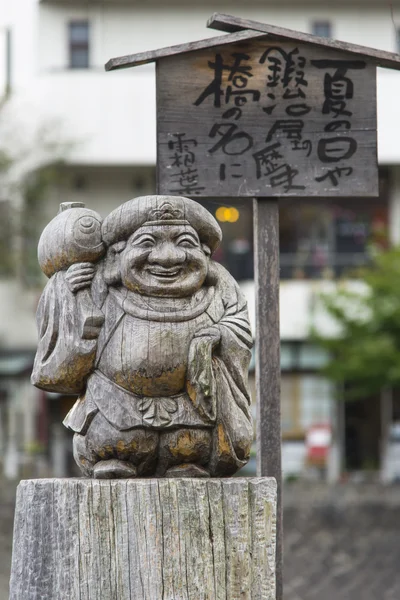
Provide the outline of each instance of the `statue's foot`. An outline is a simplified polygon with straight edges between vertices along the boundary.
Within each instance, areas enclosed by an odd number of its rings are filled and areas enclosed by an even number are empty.
[[[210,477],[209,471],[200,466],[195,464],[187,463],[188,464],[183,464],[172,467],[166,471],[165,476],[169,478],[176,477],[174,478],[183,477],[187,478],[190,477],[199,478]]]
[[[125,478],[133,478],[137,476],[136,468],[132,465],[126,462],[120,460],[114,459],[108,460],[103,460],[96,463],[93,468],[93,475],[95,479],[102,479]]]

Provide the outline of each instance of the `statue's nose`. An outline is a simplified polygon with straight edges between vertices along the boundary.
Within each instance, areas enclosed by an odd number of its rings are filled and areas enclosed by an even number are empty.
[[[153,264],[156,263],[166,267],[172,266],[183,263],[185,261],[186,255],[185,251],[177,246],[171,242],[165,242],[154,247],[152,251],[148,257],[148,262]]]

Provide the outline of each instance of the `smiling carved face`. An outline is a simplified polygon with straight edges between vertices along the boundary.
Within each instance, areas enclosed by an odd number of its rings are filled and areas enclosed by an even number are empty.
[[[121,275],[123,284],[129,289],[150,296],[183,297],[192,295],[203,286],[208,270],[208,257],[203,249],[196,231],[189,225],[164,225],[145,225],[136,230],[129,239],[125,248],[121,254]]]

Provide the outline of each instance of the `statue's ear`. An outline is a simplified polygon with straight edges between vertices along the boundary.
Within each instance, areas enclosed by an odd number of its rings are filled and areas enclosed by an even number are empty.
[[[205,244],[203,242],[201,245],[204,253],[209,259],[211,256],[211,251],[209,247]]]
[[[114,244],[108,248],[107,253],[105,258],[104,277],[105,282],[110,285],[120,283],[121,279],[120,260],[120,253],[125,249],[126,245],[126,241],[122,241]]]

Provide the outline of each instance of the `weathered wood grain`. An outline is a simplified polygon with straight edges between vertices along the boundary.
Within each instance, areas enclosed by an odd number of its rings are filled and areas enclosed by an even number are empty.
[[[256,294],[256,365],[257,439],[257,475],[274,477],[278,484],[276,573],[277,573],[277,599],[282,600],[282,565],[283,561],[282,518],[281,434],[280,375],[279,291],[279,208],[277,199],[256,199],[253,204],[254,218],[254,251]]]
[[[157,61],[157,176],[159,193],[200,197],[297,197],[376,196],[378,192],[376,104],[376,69],[374,64],[345,52],[300,43],[296,41],[278,41],[261,39],[242,41],[163,58]]]
[[[276,483],[270,478],[204,480],[183,479],[165,480],[160,479],[105,481],[79,479],[30,480],[21,482],[18,489],[15,521],[10,600],[275,600],[275,572],[274,567],[276,504]]]
[[[272,39],[283,41],[287,40],[298,42],[311,44],[322,49],[328,48],[351,53],[360,58],[364,58],[377,66],[399,70],[400,68],[400,56],[399,54],[354,44],[329,38],[325,38],[252,20],[242,18],[220,13],[214,13],[207,22],[207,27],[217,30],[231,33],[246,30],[253,30],[256,32],[264,32]]]

